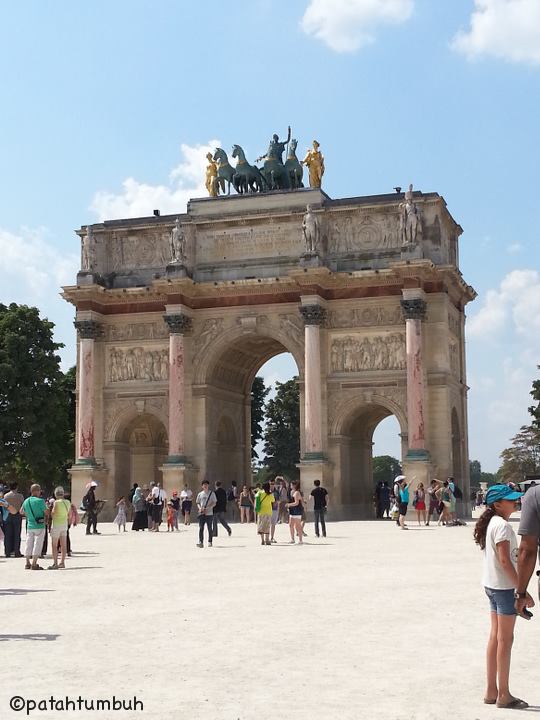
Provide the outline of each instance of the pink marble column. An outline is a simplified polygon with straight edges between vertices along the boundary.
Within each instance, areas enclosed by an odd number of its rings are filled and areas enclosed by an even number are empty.
[[[172,314],[164,316],[170,330],[169,341],[169,455],[166,463],[181,464],[186,464],[185,449],[185,372],[184,349],[184,333],[191,327],[191,320],[188,316],[181,314]]]
[[[426,302],[420,298],[403,299],[401,303],[406,323],[407,389],[408,443],[408,456],[416,458],[427,458],[428,453],[425,448],[425,373],[422,346],[422,322],[425,317],[426,309]]]
[[[77,464],[95,465],[95,383],[94,379],[95,371],[95,340],[101,333],[100,325],[94,320],[81,320],[74,323],[79,333],[80,340],[79,345],[78,390],[78,431],[77,435],[76,460]]]
[[[318,460],[323,459],[322,428],[322,400],[321,377],[320,340],[320,327],[325,320],[326,312],[321,306],[315,304],[301,306],[300,311],[303,317],[305,325],[305,376],[304,391],[305,411],[304,415],[305,431],[305,443],[304,460]]]

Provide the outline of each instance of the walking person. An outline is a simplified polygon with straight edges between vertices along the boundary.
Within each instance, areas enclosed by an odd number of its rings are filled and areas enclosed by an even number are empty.
[[[414,493],[413,504],[416,511],[418,523],[419,527],[421,525],[421,521],[423,521],[424,525],[427,525],[426,512],[426,494],[423,483],[421,481]]]
[[[196,547],[204,548],[204,528],[207,527],[208,537],[208,547],[212,547],[212,541],[213,537],[212,533],[213,525],[213,509],[216,504],[216,497],[214,492],[209,489],[209,482],[205,480],[201,484],[202,489],[197,496],[196,501],[198,510],[199,532],[199,542]]]
[[[387,481],[383,481],[379,493],[379,497],[381,517],[383,519],[386,512],[386,518],[390,520],[390,489]]]
[[[25,516],[27,520],[27,534],[25,552],[25,569],[38,570],[44,570],[38,563],[38,560],[41,554],[46,524],[49,516],[49,512],[45,501],[41,496],[41,487],[37,484],[33,484],[30,489],[31,494],[23,503],[20,510],[21,515]]]
[[[226,530],[229,536],[231,536],[232,531],[226,519],[227,503],[227,494],[222,485],[221,481],[217,481],[215,484],[215,489],[214,493],[216,498],[216,504],[213,510],[213,529],[212,533],[213,537],[218,537],[218,521]]]
[[[449,525],[451,516],[450,513],[452,503],[451,502],[452,494],[447,480],[445,480],[442,485],[438,493],[440,500],[439,509],[440,513],[437,525]]]
[[[275,480],[276,486],[279,492],[278,520],[278,523],[286,522],[288,521],[287,514],[287,505],[289,498],[286,484],[285,479],[281,476],[276,476]]]
[[[21,542],[21,537],[22,519],[20,511],[24,501],[24,496],[18,491],[18,482],[11,482],[9,485],[9,491],[4,495],[4,499],[7,504],[7,516],[4,522],[4,549],[6,558],[13,556],[17,558],[23,557],[20,550]]]
[[[295,532],[298,537],[298,543],[303,545],[303,538],[302,519],[303,509],[302,496],[300,490],[300,481],[295,481],[292,485],[292,501],[286,505],[289,511],[289,526],[291,538],[290,544],[295,544]]]
[[[155,486],[155,482],[150,482],[150,489],[147,493],[145,499],[146,504],[147,520],[147,524],[149,531],[153,531],[154,527],[153,512],[153,497],[152,492]]]
[[[159,532],[159,528],[162,522],[163,511],[165,507],[167,498],[166,492],[156,483],[152,489],[151,493],[152,515],[153,524],[152,531],[155,532]]]
[[[60,486],[54,490],[54,501],[51,512],[51,519],[52,519],[50,532],[53,564],[47,568],[50,570],[65,569],[65,559],[67,552],[67,538],[69,518],[72,503],[65,499],[64,488]],[[58,563],[58,559],[59,545],[60,547],[60,563]]]
[[[393,488],[394,502],[398,509],[398,511],[396,519],[396,523],[399,528],[400,525],[400,519],[399,508],[400,502],[401,482],[406,476],[400,475],[394,479]]]
[[[95,495],[95,489],[97,485],[96,481],[91,481],[86,494],[83,498],[82,504],[87,516],[87,525],[86,534],[91,535],[91,528],[93,528],[93,534],[100,534],[97,530],[97,501]]]
[[[484,700],[485,704],[496,704],[498,708],[523,709],[528,707],[527,703],[511,694],[509,687],[509,681],[511,654],[516,616],[515,603],[515,590],[518,585],[517,564],[518,547],[516,534],[508,520],[516,506],[516,501],[523,496],[506,485],[498,484],[490,487],[486,495],[486,509],[476,523],[474,534],[475,541],[484,552],[484,560],[482,580],[490,607],[491,626],[486,655],[486,668],[487,684]]]
[[[253,498],[250,490],[245,484],[240,493],[239,498],[240,520],[241,524],[245,522],[249,523],[251,518],[251,511],[253,508]]]
[[[518,533],[521,537],[517,564],[518,582],[515,595],[515,605],[517,613],[521,616],[530,619],[525,612],[526,608],[534,606],[534,602],[526,590],[535,568],[537,553],[540,561],[540,485],[531,483],[522,500],[521,517]],[[536,574],[539,576],[538,593],[540,601],[540,571]]]
[[[141,490],[138,486],[134,493],[132,501],[133,510],[134,514],[133,518],[132,531],[137,531],[141,530],[143,531],[148,528],[148,518],[146,501]]]
[[[314,487],[310,494],[313,499],[314,505],[314,511],[315,533],[318,538],[319,536],[319,522],[323,538],[326,537],[325,515],[329,499],[327,490],[321,486],[320,480],[316,479],[314,482]]]
[[[184,488],[181,492],[180,496],[182,513],[184,520],[184,525],[190,525],[190,518],[192,509],[193,495],[193,491],[185,484]]]
[[[113,522],[118,525],[118,530],[120,533],[123,526],[123,531],[126,532],[127,513],[127,509],[126,502],[124,496],[121,496],[116,504],[117,514]]]
[[[234,479],[231,483],[231,486],[227,494],[227,501],[231,503],[229,507],[231,511],[231,519],[233,522],[237,519],[236,515],[238,503],[238,490],[237,483]]]
[[[271,545],[270,539],[273,505],[276,499],[271,491],[269,482],[265,482],[258,493],[257,502],[258,511],[257,530],[261,538],[261,545]]]

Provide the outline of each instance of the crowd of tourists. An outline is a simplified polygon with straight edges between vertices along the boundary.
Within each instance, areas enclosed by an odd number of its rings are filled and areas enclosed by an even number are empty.
[[[457,503],[462,500],[463,495],[454,478],[450,477],[444,481],[432,479],[427,489],[421,481],[412,492],[411,488],[412,480],[407,479],[404,475],[398,475],[394,480],[392,490],[387,481],[382,481],[377,484],[374,494],[374,501],[376,517],[380,519],[386,518],[395,520],[397,526],[404,530],[409,529],[405,521],[411,499],[418,525],[429,526],[433,519],[439,525],[460,525],[464,523],[458,518]]]

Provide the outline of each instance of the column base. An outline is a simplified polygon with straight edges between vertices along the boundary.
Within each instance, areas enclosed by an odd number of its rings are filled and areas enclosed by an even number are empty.
[[[407,479],[411,481],[411,504],[412,502],[412,494],[421,481],[424,485],[426,490],[432,478],[431,476],[433,468],[428,453],[422,457],[418,456],[411,456],[408,452],[403,463],[403,473]]]
[[[162,473],[163,477],[163,481],[162,485],[169,499],[174,489],[180,493],[186,483],[191,488],[196,496],[198,488],[196,486],[198,473],[196,469],[185,463],[176,463],[172,462],[168,459],[159,469]]]

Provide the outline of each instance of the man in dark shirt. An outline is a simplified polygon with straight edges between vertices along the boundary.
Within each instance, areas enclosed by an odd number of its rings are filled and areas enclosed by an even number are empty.
[[[315,486],[311,492],[311,497],[313,498],[314,504],[315,533],[318,538],[319,536],[319,521],[320,523],[323,537],[326,537],[326,528],[324,515],[326,511],[329,498],[327,490],[325,488],[321,487],[320,480],[314,480],[314,486]]]
[[[525,611],[528,607],[533,607],[534,603],[527,589],[531,577],[535,568],[540,540],[540,486],[529,487],[522,500],[521,518],[518,532],[521,537],[517,566],[518,580],[515,592],[515,608],[517,613],[526,618]],[[540,583],[539,585],[539,600],[540,598]]]
[[[5,494],[4,499],[8,505],[8,513],[4,523],[4,545],[6,558],[9,558],[12,554],[17,558],[23,557],[20,550],[21,538],[22,517],[19,513],[25,498],[18,490],[18,485],[16,481],[9,484],[10,491]]]
[[[229,536],[233,533],[225,518],[227,509],[227,494],[219,480],[215,484],[215,488],[216,504],[213,509],[213,529],[212,533],[213,537],[218,537],[218,520],[223,527],[227,530]]]
[[[93,526],[93,534],[100,534],[97,530],[97,501],[95,495],[95,487],[97,487],[97,483],[95,481],[91,481],[90,485],[84,499],[84,506],[86,511],[87,523],[86,534],[91,535],[91,529]]]

